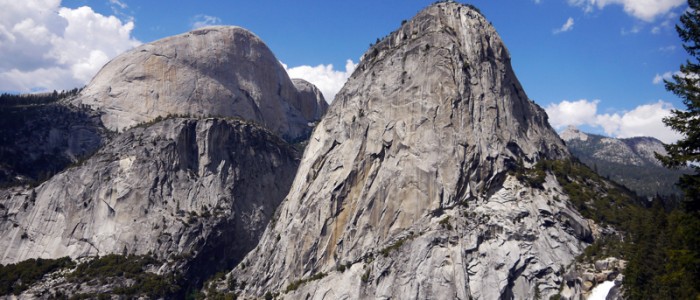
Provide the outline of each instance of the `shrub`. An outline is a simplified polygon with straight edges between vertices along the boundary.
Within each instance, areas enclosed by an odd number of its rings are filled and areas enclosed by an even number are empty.
[[[17,295],[30,287],[34,283],[38,281],[47,274],[63,269],[75,267],[74,261],[67,257],[56,259],[31,259],[20,262],[16,264],[0,265],[0,295],[4,295],[13,294]]]

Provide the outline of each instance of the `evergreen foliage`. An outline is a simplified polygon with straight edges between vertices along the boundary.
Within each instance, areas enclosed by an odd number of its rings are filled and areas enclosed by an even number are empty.
[[[85,130],[86,138],[89,134],[100,136],[98,126],[89,114],[83,109],[74,108],[57,102],[65,98],[75,96],[80,92],[79,88],[68,91],[39,94],[24,94],[20,95],[6,94],[0,94],[0,187],[30,183],[39,184],[74,163],[76,153],[79,159],[87,157],[91,153],[77,153],[66,151],[70,141],[52,139],[52,135],[57,136],[63,136],[75,128],[81,128]]]
[[[15,106],[38,105],[53,103],[59,100],[77,95],[82,89],[75,88],[71,90],[58,92],[54,90],[55,91],[47,93],[27,94],[12,94],[6,93],[0,94],[0,106]]]
[[[31,259],[20,262],[16,264],[0,265],[0,295],[7,295],[11,294],[18,295],[27,289],[33,284],[43,278],[47,274],[65,268],[75,266],[69,257],[65,257],[56,260],[44,259]]]
[[[623,288],[627,299],[698,299],[700,295],[700,288],[697,284],[700,280],[700,257],[696,249],[700,249],[700,219],[697,214],[676,208],[672,210],[665,206],[669,201],[660,197],[654,198],[651,202],[636,197],[634,193],[622,186],[606,180],[581,163],[575,160],[545,160],[537,163],[532,169],[516,168],[514,175],[520,177],[522,182],[536,186],[539,180],[532,181],[543,171],[554,175],[568,196],[571,203],[584,217],[594,220],[598,224],[604,226],[612,225],[621,232],[621,236],[611,235],[596,239],[578,259],[589,263],[611,256],[620,258],[628,261],[624,274]]]
[[[146,296],[150,298],[158,298],[174,294],[180,289],[175,283],[177,278],[171,278],[148,272],[146,269],[150,266],[160,264],[157,260],[150,256],[122,255],[110,254],[78,265],[74,271],[67,275],[68,280],[75,283],[85,283],[98,282],[103,284],[110,283],[116,283],[111,293],[118,295],[132,296]],[[123,284],[124,279],[132,280],[133,284],[127,285]]]
[[[567,147],[573,155],[601,176],[625,186],[632,190],[640,196],[651,198],[659,195],[670,198],[679,197],[683,192],[675,185],[681,175],[690,173],[690,168],[681,168],[677,170],[672,170],[656,164],[656,160],[648,160],[644,157],[640,156],[642,163],[637,165],[626,162],[615,162],[616,158],[607,157],[608,145],[605,141],[606,137],[594,134],[587,134],[587,140],[572,139],[566,142]],[[642,142],[642,138],[619,139],[633,149],[636,148],[637,143]]]
[[[688,0],[689,7],[681,17],[676,29],[683,43],[683,47],[691,57],[685,64],[680,66],[680,74],[674,75],[672,81],[665,81],[666,89],[674,93],[683,100],[687,110],[673,110],[671,116],[664,119],[664,124],[685,136],[675,143],[665,146],[669,156],[656,155],[667,167],[676,168],[690,164],[695,173],[681,176],[678,184],[685,194],[682,208],[667,212],[658,204],[638,218],[633,231],[627,252],[629,262],[626,272],[625,283],[627,295],[630,299],[700,299],[700,234],[700,165],[700,84],[700,0]]]
[[[675,143],[665,146],[669,156],[656,155],[667,167],[677,168],[693,162],[694,174],[682,175],[679,181],[679,185],[685,192],[684,206],[688,212],[700,212],[700,166],[696,165],[700,162],[700,10],[700,0],[688,0],[689,9],[680,17],[681,24],[676,26],[677,32],[684,43],[683,47],[692,58],[687,60],[685,64],[680,66],[680,74],[674,75],[672,81],[665,81],[666,89],[672,92],[682,99],[686,107],[685,111],[673,110],[672,115],[664,119],[665,125],[685,136]]]
[[[152,266],[157,266],[161,263],[150,256],[121,255],[112,254],[93,259],[77,265],[68,257],[57,259],[29,259],[16,264],[0,265],[0,296],[12,294],[18,295],[49,274],[61,270],[66,270],[64,274],[60,275],[65,277],[67,281],[77,285],[86,284],[90,286],[97,285],[108,286],[111,294],[132,297],[160,298],[174,295],[181,289],[176,285],[177,277],[159,275],[146,270]],[[94,299],[101,295],[76,293],[70,296],[74,299]]]

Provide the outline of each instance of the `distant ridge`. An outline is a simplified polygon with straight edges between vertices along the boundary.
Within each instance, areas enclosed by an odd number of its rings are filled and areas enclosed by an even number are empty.
[[[654,153],[666,154],[663,143],[654,137],[613,138],[600,135],[585,133],[573,126],[568,126],[560,135],[573,155],[577,157],[585,164],[600,174],[626,186],[641,196],[650,197],[657,195],[680,195],[681,191],[675,185],[680,175],[688,170],[671,170],[662,166],[660,162],[655,158]]]

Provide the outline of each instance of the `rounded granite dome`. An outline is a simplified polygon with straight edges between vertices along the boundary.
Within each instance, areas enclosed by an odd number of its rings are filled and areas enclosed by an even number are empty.
[[[102,119],[105,125],[112,130],[122,130],[143,122],[171,115],[238,117],[256,122],[289,140],[303,138],[311,132],[308,123],[318,120],[322,114],[305,114],[301,112],[321,110],[325,113],[325,107],[318,107],[320,101],[311,94],[299,92],[282,66],[267,46],[256,36],[246,29],[230,26],[215,26],[202,28],[140,46],[117,57],[104,66],[75,101],[103,112]]]

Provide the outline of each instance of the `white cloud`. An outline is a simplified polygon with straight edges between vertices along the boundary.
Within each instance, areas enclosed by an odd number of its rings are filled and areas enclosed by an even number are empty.
[[[620,33],[622,34],[620,35],[628,35],[635,34],[639,33],[642,29],[642,25],[638,24],[635,25],[631,27],[633,28],[628,29],[622,28]]]
[[[134,22],[123,22],[114,16],[105,16],[97,13],[87,6],[71,9],[60,6],[60,0],[0,0],[0,39],[0,57],[9,58],[0,60],[0,90],[22,92],[69,89],[86,84],[99,69],[110,59],[123,52],[141,43],[130,35],[134,27]]]
[[[565,100],[557,104],[549,104],[545,109],[549,116],[550,124],[556,128],[562,128],[569,125],[579,126],[588,123],[591,119],[595,119],[597,108],[598,100],[590,101],[584,99],[576,101],[569,101]]]
[[[667,20],[661,22],[656,26],[655,26],[651,29],[651,33],[654,34],[658,34],[662,32],[662,30],[667,31],[671,29],[672,27],[672,25],[671,20]],[[674,14],[668,14],[671,15],[676,15]]]
[[[109,3],[122,9],[126,9],[128,6],[123,1],[117,0],[109,0]]]
[[[662,121],[663,118],[670,116],[673,106],[669,103],[659,100],[658,102],[650,104],[641,105],[629,112],[599,115],[596,122],[602,126],[607,134],[619,137],[651,136],[657,138],[663,142],[668,143],[674,142],[682,137],[680,134],[665,126]]]
[[[640,136],[650,136],[658,139],[665,143],[669,143],[674,142],[679,139],[681,135],[667,127],[663,124],[662,119],[670,115],[673,108],[672,104],[660,100],[655,103],[641,105],[629,111],[601,114],[597,114],[597,106],[600,101],[596,100],[590,101],[584,99],[576,101],[565,101],[555,104],[549,104],[545,109],[549,117],[550,123],[555,129],[560,130],[567,126],[572,125],[577,126],[586,125],[602,129],[608,135],[620,138]]]
[[[216,25],[221,24],[221,19],[215,16],[203,15],[199,14],[201,15],[196,15],[192,20],[192,26],[191,24],[192,29],[196,29],[204,27]]]
[[[300,78],[308,81],[316,86],[323,94],[327,102],[331,103],[333,100],[336,94],[343,86],[358,65],[348,58],[345,67],[345,71],[335,70],[333,64],[312,66],[305,65],[289,68],[286,64],[282,64],[291,78]]]
[[[133,12],[127,12],[128,6],[125,1],[121,0],[109,0],[110,7],[114,15],[118,16],[119,17],[123,20],[127,20],[127,22],[135,20],[134,19],[133,15],[132,17]]]
[[[656,74],[652,81],[653,84],[659,84],[663,83],[664,80],[670,80],[674,74],[676,75],[680,75],[680,72],[677,72],[673,73],[669,71],[662,74]]]
[[[554,30],[553,33],[556,34],[569,31],[573,29],[574,23],[574,19],[571,17],[569,17],[565,23],[559,28]]]
[[[622,5],[624,10],[627,14],[644,21],[650,22],[654,20],[657,16],[667,14],[673,9],[686,3],[686,0],[567,0],[569,5],[581,7],[586,12],[592,12],[594,8],[602,9],[609,5]]]
[[[661,52],[674,52],[676,50],[676,46],[674,45],[668,45],[670,46],[661,47],[658,49],[660,53]]]

